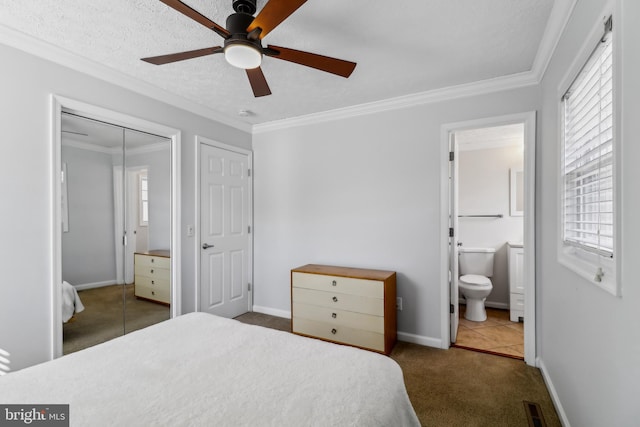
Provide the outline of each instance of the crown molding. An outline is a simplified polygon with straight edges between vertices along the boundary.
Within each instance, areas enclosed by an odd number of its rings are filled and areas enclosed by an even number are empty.
[[[70,68],[137,93],[245,132],[256,134],[383,112],[492,93],[536,85],[541,82],[561,36],[578,0],[555,0],[531,70],[516,74],[423,92],[306,115],[252,125],[229,117],[209,108],[174,94],[136,78],[102,65],[57,46],[0,24],[0,42],[33,55]]]
[[[314,124],[364,115],[416,106],[519,88],[540,84],[542,80],[562,34],[570,18],[574,8],[578,0],[555,0],[537,52],[531,70],[517,74],[460,85],[359,105],[259,124],[253,126],[253,135],[257,134],[294,127]]]
[[[538,80],[533,72],[529,71],[512,75],[433,90],[369,103],[281,120],[260,124],[253,126],[253,134],[257,134],[277,130],[354,117],[387,111],[395,110],[462,98],[521,88],[538,84]]]
[[[568,23],[578,0],[555,0],[541,41],[532,67],[532,71],[540,83],[543,79],[551,59],[554,53],[558,43]]]
[[[19,31],[0,24],[0,43],[63,66],[126,89],[139,94],[234,128],[248,133],[252,132],[252,125],[238,120],[234,120],[219,112],[174,94],[144,81],[98,63],[55,45]]]

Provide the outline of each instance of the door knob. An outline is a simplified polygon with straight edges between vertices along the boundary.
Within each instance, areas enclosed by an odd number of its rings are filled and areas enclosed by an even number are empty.
[[[206,249],[210,248],[215,246],[214,245],[210,245],[210,244],[205,243],[202,245],[202,249]]]

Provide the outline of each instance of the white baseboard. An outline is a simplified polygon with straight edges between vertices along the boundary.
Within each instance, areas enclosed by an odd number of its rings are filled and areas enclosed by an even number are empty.
[[[440,339],[429,337],[417,335],[409,333],[397,331],[397,337],[399,341],[408,342],[425,346],[437,348],[442,349],[442,340]]]
[[[536,360],[536,364],[539,368],[541,372],[546,385],[559,418],[563,427],[570,427],[570,424],[550,377],[544,363],[539,356]]]
[[[509,304],[507,303],[493,302],[489,301],[485,301],[485,307],[500,309],[509,310]]]
[[[77,285],[73,285],[78,291],[83,290],[108,286],[115,285],[118,283],[115,281],[104,281],[102,282],[97,282],[81,284]]]
[[[398,340],[431,347],[441,348],[442,342],[440,339],[412,334],[398,331],[397,334]],[[255,312],[288,319],[291,319],[291,315],[290,311],[283,310],[254,305],[252,310]]]
[[[489,301],[485,301],[485,307],[500,309],[509,310],[509,307],[510,308],[508,303],[495,302]],[[459,303],[467,305],[466,304],[466,300],[462,297],[459,298]]]
[[[253,311],[256,312],[260,313],[288,319],[291,319],[291,315],[290,311],[283,310],[270,308],[268,307],[253,305]]]

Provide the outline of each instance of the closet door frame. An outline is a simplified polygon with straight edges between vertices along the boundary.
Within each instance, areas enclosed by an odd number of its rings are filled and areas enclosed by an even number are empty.
[[[49,239],[50,245],[51,284],[50,288],[52,305],[51,310],[51,358],[57,358],[63,355],[62,316],[61,307],[62,265],[62,212],[60,200],[62,191],[61,180],[62,163],[61,158],[61,117],[63,109],[71,110],[86,117],[103,121],[116,125],[155,134],[170,139],[171,149],[171,288],[170,316],[175,317],[181,315],[181,289],[180,276],[181,242],[179,236],[181,220],[180,181],[181,173],[180,148],[181,132],[177,129],[65,97],[53,93],[50,97],[51,113],[51,162],[50,213],[52,234]]]

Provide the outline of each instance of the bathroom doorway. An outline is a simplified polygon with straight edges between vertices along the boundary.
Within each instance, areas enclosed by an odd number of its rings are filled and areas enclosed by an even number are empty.
[[[524,360],[531,365],[535,363],[533,280],[533,154],[535,114],[531,113],[451,125],[443,129],[446,136],[446,146],[450,153],[448,165],[449,185],[449,206],[447,214],[449,231],[447,267],[450,279],[443,290],[447,295],[447,314],[445,322],[448,327],[450,345]],[[489,257],[493,272],[458,271],[460,252],[466,257],[470,253],[492,253]],[[462,282],[462,290],[459,289],[459,279],[462,274],[474,274],[488,289],[484,303],[480,297],[481,316],[477,314],[477,298],[472,297],[479,289],[469,290],[468,275]]]

